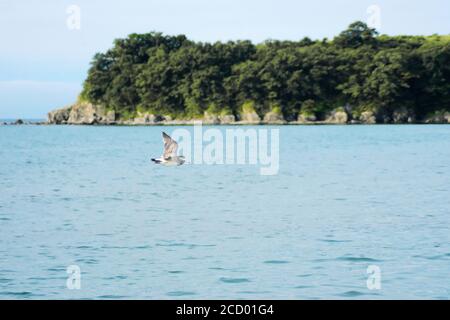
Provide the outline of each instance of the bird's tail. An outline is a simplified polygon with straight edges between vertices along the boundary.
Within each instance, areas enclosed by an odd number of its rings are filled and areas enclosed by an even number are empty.
[[[157,164],[161,163],[161,161],[157,159],[153,158],[151,158],[151,161],[155,162]]]

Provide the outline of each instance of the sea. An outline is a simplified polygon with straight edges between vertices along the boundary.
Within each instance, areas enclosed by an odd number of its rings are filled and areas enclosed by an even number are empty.
[[[245,130],[279,130],[279,170],[273,175],[262,175],[258,164],[198,164],[191,162],[174,168],[153,164],[149,159],[162,153],[161,131],[170,133],[179,128],[192,132],[194,127],[182,127],[2,125],[0,129],[0,299],[450,299],[450,125],[239,126]],[[222,132],[237,127],[216,126]]]

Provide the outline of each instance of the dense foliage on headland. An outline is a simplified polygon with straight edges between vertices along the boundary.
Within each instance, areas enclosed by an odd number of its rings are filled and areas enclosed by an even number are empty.
[[[332,113],[340,112],[348,115],[348,120],[371,117],[378,122],[414,122],[432,114],[436,115],[450,111],[450,36],[382,36],[362,22],[355,22],[332,40],[315,41],[308,38],[297,41],[282,41],[270,40],[256,45],[248,41],[204,43],[190,41],[184,35],[166,36],[159,33],[131,34],[128,38],[115,40],[113,48],[104,53],[95,54],[80,100],[103,106],[115,112],[116,118],[132,118],[143,113],[181,119],[202,118],[205,114],[234,115],[238,120],[243,113],[255,113],[262,118],[268,113],[277,114],[290,121],[301,120],[308,121],[325,120]]]

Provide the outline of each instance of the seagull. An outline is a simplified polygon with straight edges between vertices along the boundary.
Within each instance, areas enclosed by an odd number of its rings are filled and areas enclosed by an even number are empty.
[[[163,155],[159,158],[151,158],[151,161],[155,162],[157,164],[161,164],[167,166],[178,166],[184,164],[185,160],[184,156],[177,156],[177,152],[178,146],[177,142],[170,137],[169,135],[164,132],[162,133],[164,145],[164,150]]]

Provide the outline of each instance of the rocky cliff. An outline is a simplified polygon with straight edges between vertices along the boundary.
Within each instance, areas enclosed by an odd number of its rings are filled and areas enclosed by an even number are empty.
[[[103,124],[107,125],[116,123],[115,115],[114,111],[110,111],[106,110],[106,108],[86,102],[81,102],[59,109],[52,111],[48,113],[48,123],[53,124],[82,124],[86,125],[99,124]]]
[[[233,114],[214,114],[205,112],[203,117],[196,119],[174,119],[169,116],[138,112],[134,118],[128,119],[124,119],[115,114],[115,112],[104,107],[87,102],[78,102],[74,104],[61,109],[57,109],[48,113],[48,124],[105,125],[172,125],[193,124],[197,121],[202,121],[203,124],[208,124],[212,125],[221,124],[349,124],[402,123],[450,123],[450,112],[446,111],[441,111],[433,113],[422,119],[417,120],[414,114],[405,109],[401,109],[391,114],[382,114],[371,111],[365,111],[359,114],[352,114],[351,110],[344,108],[338,108],[328,113],[320,119],[317,115],[306,113],[299,113],[297,121],[286,121],[281,113],[272,111],[268,112],[262,118],[253,110],[246,110],[237,115],[237,119]]]

